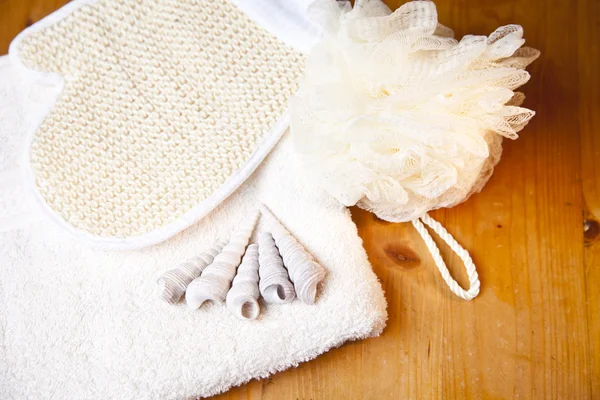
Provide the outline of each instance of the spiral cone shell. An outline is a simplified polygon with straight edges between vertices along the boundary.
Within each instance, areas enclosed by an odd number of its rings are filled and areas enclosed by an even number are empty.
[[[258,219],[258,214],[255,214],[249,221],[241,226],[232,236],[228,244],[224,247],[222,252],[216,256],[211,264],[206,267],[201,276],[193,280],[188,287],[186,294],[186,302],[188,306],[193,309],[198,309],[205,301],[211,301],[220,303],[224,302],[226,296],[246,248]]]
[[[265,205],[261,205],[261,214],[266,218],[270,226],[273,237],[283,260],[284,265],[287,269],[291,280],[294,284],[296,295],[301,301],[307,304],[314,304],[316,297],[317,285],[325,278],[325,271],[323,267],[315,261],[313,257],[284,226]]]
[[[157,282],[162,297],[168,304],[175,304],[181,299],[190,283],[196,278],[201,275],[202,271],[213,261],[215,256],[222,250],[226,242],[221,241],[211,248],[201,253],[197,256],[183,262],[176,268],[168,271],[161,276]]]
[[[259,315],[260,309],[258,299],[260,295],[258,283],[259,279],[259,263],[258,246],[255,244],[250,244],[247,249],[233,281],[232,286],[226,297],[226,305],[230,312],[241,319],[255,319]]]
[[[261,294],[267,303],[276,303],[280,304],[290,302],[296,297],[294,287],[290,281],[288,276],[288,272],[285,268],[282,260],[271,233],[264,232],[259,235],[259,269],[260,281],[259,285]]]

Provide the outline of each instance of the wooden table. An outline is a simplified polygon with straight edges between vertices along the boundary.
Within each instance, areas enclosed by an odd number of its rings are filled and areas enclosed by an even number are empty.
[[[482,294],[472,302],[461,301],[449,292],[418,235],[409,224],[388,224],[359,209],[352,210],[370,260],[385,289],[389,313],[388,325],[381,337],[347,344],[297,368],[246,385],[217,397],[223,399],[402,399],[454,398],[525,399],[600,399],[600,141],[600,29],[600,1],[494,0],[439,0],[439,21],[454,28],[458,37],[468,33],[488,34],[501,24],[516,23],[523,24],[528,45],[542,50],[542,57],[531,66],[532,80],[523,89],[528,97],[525,105],[539,113],[516,141],[505,141],[503,159],[484,191],[458,207],[432,213],[471,253],[478,267],[482,283]],[[65,0],[0,0],[0,54],[6,53],[10,40],[22,29],[63,4]],[[463,285],[466,279],[458,259],[440,244],[452,272]],[[402,0],[389,0],[390,7],[400,6]]]

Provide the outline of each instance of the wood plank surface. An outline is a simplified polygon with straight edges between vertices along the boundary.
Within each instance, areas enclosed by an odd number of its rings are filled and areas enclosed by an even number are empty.
[[[525,105],[538,113],[517,141],[505,141],[503,158],[485,189],[458,207],[432,213],[472,255],[480,274],[483,292],[471,303],[455,298],[446,287],[419,236],[409,224],[389,224],[360,209],[351,209],[371,262],[385,289],[389,314],[388,325],[381,337],[344,345],[294,369],[234,389],[215,398],[220,399],[600,399],[600,131],[600,2],[593,0],[458,0],[437,2],[440,21],[454,29],[458,37],[468,33],[488,34],[501,24],[518,23],[524,26],[527,45],[540,49],[543,56],[530,67],[532,79],[522,90],[528,95]],[[41,0],[0,0],[0,54],[6,53],[10,41],[20,30],[67,2]],[[463,285],[467,279],[458,259],[439,243],[452,272]],[[389,6],[396,8],[404,1],[388,0]]]

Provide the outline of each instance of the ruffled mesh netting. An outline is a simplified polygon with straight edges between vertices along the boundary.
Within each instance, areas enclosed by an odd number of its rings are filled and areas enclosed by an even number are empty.
[[[303,82],[291,105],[292,131],[296,146],[308,169],[336,199],[348,206],[355,205],[374,212],[382,219],[397,222],[413,220],[433,209],[454,206],[481,189],[489,178],[501,155],[503,137],[513,139],[534,115],[533,111],[520,107],[525,95],[514,90],[528,81],[530,75],[523,69],[539,56],[539,51],[524,46],[523,29],[515,24],[500,27],[488,37],[468,35],[459,41],[453,38],[452,30],[438,23],[435,5],[428,1],[409,2],[393,12],[379,0],[357,1],[353,10],[348,2],[317,0],[312,7],[314,18],[324,29],[323,41],[317,44],[308,58]]]

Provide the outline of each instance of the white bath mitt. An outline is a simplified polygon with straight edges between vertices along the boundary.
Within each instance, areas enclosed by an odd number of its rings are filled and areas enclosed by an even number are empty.
[[[305,60],[301,53],[311,41],[310,25],[298,12],[296,2],[276,1],[140,0],[77,0],[19,34],[10,47],[11,60],[20,71],[42,83],[61,83],[63,89],[55,104],[42,119],[32,134],[27,152],[27,186],[47,214],[69,232],[89,243],[114,248],[136,248],[158,243],[181,231],[208,213],[236,189],[255,169],[287,128],[286,112],[288,100],[295,90]]]

